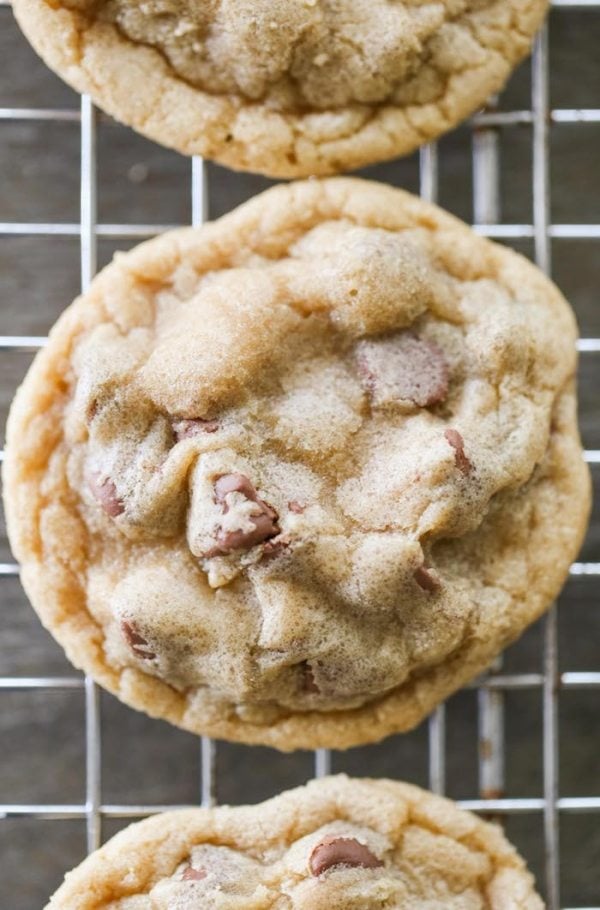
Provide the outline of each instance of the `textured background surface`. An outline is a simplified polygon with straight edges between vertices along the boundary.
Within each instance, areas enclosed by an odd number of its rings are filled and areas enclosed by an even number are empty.
[[[0,693],[0,803],[83,803],[85,794],[84,692],[78,691]],[[105,694],[102,698],[103,803],[187,803],[199,800],[199,744],[193,737],[136,714]],[[79,218],[79,124],[0,120],[0,222],[77,222]],[[182,223],[190,220],[189,162],[102,118],[98,134],[99,218],[100,222]],[[78,237],[0,237],[0,334],[44,334],[80,286]],[[84,821],[0,819],[0,907],[10,910],[38,910],[65,872],[85,855]],[[600,124],[554,125],[551,132],[552,221],[564,223],[600,222]],[[600,12],[555,10],[550,18],[552,108],[600,107]],[[15,577],[0,579],[0,675],[69,675],[74,673],[30,609]],[[598,690],[563,692],[560,698],[560,792],[562,796],[600,795],[600,715]],[[218,748],[218,796],[221,801],[252,803],[303,781],[313,773],[312,754],[284,756],[269,750],[220,744]],[[79,99],[39,62],[15,26],[9,8],[0,6],[0,107],[78,108]],[[506,693],[506,796],[543,796],[541,690]],[[570,579],[559,607],[560,669],[572,671],[600,670],[599,579]],[[600,906],[600,813],[562,817],[562,907]],[[553,275],[573,304],[584,336],[600,336],[600,241],[553,241]],[[427,728],[423,728],[376,746],[333,755],[333,768],[360,775],[386,775],[428,785]],[[477,798],[477,693],[467,690],[448,703],[447,752],[448,794],[457,798]],[[510,127],[501,134],[502,222],[531,223],[531,128]],[[470,129],[461,128],[440,143],[440,203],[467,220],[472,220]],[[600,449],[600,354],[583,354],[580,373],[582,429],[586,448]],[[266,186],[269,181],[209,166],[211,217],[216,217]],[[540,812],[510,817],[506,828],[542,882],[544,842]],[[541,672],[541,627],[538,623],[506,656],[506,672]],[[10,400],[32,356],[13,352],[0,355],[0,419],[3,423]],[[418,156],[367,170],[368,175],[418,192]],[[504,110],[529,108],[529,64],[523,65],[500,100]],[[600,562],[600,525],[597,507],[581,560]],[[100,265],[126,244],[100,240]],[[0,562],[11,559],[3,530],[0,526]],[[107,821],[102,832],[107,838],[124,823]],[[525,241],[516,247],[529,256],[533,246]],[[600,466],[594,468],[596,487],[600,479]]]

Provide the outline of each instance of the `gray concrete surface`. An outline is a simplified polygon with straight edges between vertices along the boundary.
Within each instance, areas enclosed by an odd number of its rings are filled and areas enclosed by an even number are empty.
[[[0,803],[82,803],[85,783],[82,693],[24,693],[0,693]],[[176,803],[197,801],[199,790],[199,746],[195,738],[128,710],[109,696],[103,696],[103,800],[107,803]],[[0,120],[0,221],[76,221],[78,217],[78,125]],[[171,223],[189,221],[189,162],[102,118],[99,134],[99,217],[101,221]],[[22,237],[0,238],[0,334],[43,334],[78,290],[78,239]],[[85,833],[82,821],[0,820],[0,907],[10,910],[38,910],[63,876],[85,854]],[[553,126],[551,135],[552,219],[558,222],[600,222],[600,124]],[[600,12],[554,10],[551,20],[551,99],[553,107],[600,107]],[[71,674],[62,653],[40,626],[15,579],[0,579],[0,675]],[[256,801],[305,780],[312,772],[312,756],[301,753],[286,756],[267,750],[223,744],[218,747],[219,798],[229,802]],[[566,692],[560,698],[560,791],[563,796],[600,795],[599,701],[597,692]],[[8,8],[0,6],[0,107],[78,107],[78,98],[40,63],[18,32]],[[540,691],[510,693],[506,698],[507,796],[542,796],[543,780]],[[600,906],[600,814],[565,815],[561,818],[563,907]],[[559,604],[560,667],[564,670],[600,670],[599,579],[570,580]],[[600,336],[600,242],[554,241],[554,274],[576,309],[583,335]],[[408,735],[333,756],[334,769],[361,775],[388,775],[427,785],[427,731],[425,726]],[[477,797],[477,721],[475,692],[462,692],[448,702],[448,794],[460,798]],[[502,133],[503,221],[531,222],[531,131],[520,126]],[[443,140],[440,147],[441,203],[469,221],[472,216],[470,132],[463,127]],[[586,447],[600,448],[600,355],[584,355],[581,366],[581,421]],[[211,214],[217,216],[267,185],[268,181],[210,166]],[[543,884],[543,833],[540,813],[510,818],[506,827]],[[541,670],[541,627],[536,626],[506,654],[506,668],[516,671]],[[31,358],[11,352],[0,357],[0,422],[4,419],[12,395]],[[367,175],[414,190],[418,189],[418,158],[414,157],[366,170]],[[500,104],[506,110],[528,107],[529,69],[525,64],[512,80]],[[600,562],[600,522],[597,508],[581,559]],[[100,259],[106,263],[120,243],[100,242]],[[10,558],[3,525],[0,529],[0,561]],[[110,821],[103,825],[106,838],[124,823]],[[530,256],[530,243],[518,247]]]

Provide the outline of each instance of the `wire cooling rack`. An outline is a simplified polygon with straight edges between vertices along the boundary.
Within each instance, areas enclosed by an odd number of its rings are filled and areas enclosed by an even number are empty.
[[[479,747],[477,797],[461,801],[462,806],[500,820],[523,814],[541,814],[543,821],[545,883],[541,882],[549,910],[561,909],[560,880],[559,818],[566,814],[597,813],[600,821],[600,785],[598,795],[559,796],[559,748],[558,693],[563,690],[600,690],[600,659],[597,670],[559,673],[557,650],[557,606],[553,607],[543,621],[541,672],[505,673],[499,657],[490,672],[471,686],[477,689]],[[531,103],[527,110],[498,111],[493,104],[472,120],[473,226],[478,233],[507,242],[532,241],[536,263],[550,274],[552,239],[600,240],[600,224],[550,223],[549,134],[550,124],[600,123],[600,109],[550,109],[548,85],[549,59],[547,27],[537,37],[531,64]],[[0,121],[74,121],[80,124],[80,221],[75,223],[0,223],[0,236],[77,237],[80,245],[81,290],[86,291],[96,271],[98,240],[138,241],[175,225],[99,223],[97,217],[96,112],[89,98],[84,96],[78,109],[0,108]],[[106,804],[102,797],[101,723],[99,691],[91,679],[73,675],[63,676],[0,677],[0,690],[16,692],[83,689],[85,702],[85,800],[78,804],[0,804],[0,818],[85,819],[88,852],[101,844],[103,819],[135,819],[173,806],[157,805]],[[542,694],[543,792],[540,797],[505,797],[505,704],[507,692],[536,690]],[[534,204],[532,223],[500,223],[500,132],[522,124],[532,130],[531,180]],[[446,706],[442,706],[430,717],[428,731],[428,773],[430,789],[438,793],[445,792],[447,747]],[[200,750],[200,801],[206,806],[216,802],[216,743],[203,737]],[[193,224],[201,224],[208,215],[209,189],[204,161],[194,158],[191,167],[191,207]],[[438,152],[435,144],[420,150],[420,189],[423,197],[435,202],[438,195]],[[36,352],[45,342],[44,336],[0,336],[0,352]],[[589,8],[589,16],[600,15],[600,0],[554,0],[553,6],[570,9]],[[325,749],[314,753],[314,776],[322,776],[330,772],[333,756]],[[578,348],[584,358],[600,353],[600,337],[581,338]],[[573,576],[600,576],[600,563],[577,563],[570,568]],[[18,575],[18,566],[10,562],[0,563],[0,579]],[[586,450],[587,462],[600,465],[600,450]],[[0,584],[0,606],[5,604]],[[9,0],[0,0],[0,6],[9,6]]]

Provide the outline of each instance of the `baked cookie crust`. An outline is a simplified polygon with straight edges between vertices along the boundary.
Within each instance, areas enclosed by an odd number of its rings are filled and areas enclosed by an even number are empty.
[[[547,8],[547,0],[445,0],[437,3],[403,0],[185,0],[14,0],[13,9],[21,28],[44,61],[78,91],[88,93],[108,113],[152,139],[190,155],[198,154],[240,170],[257,171],[277,178],[332,174],[408,153],[457,125],[502,87],[515,65],[526,55]]]
[[[59,320],[17,394],[8,423],[3,485],[8,526],[23,585],[42,621],[75,664],[127,704],[199,734],[290,749],[367,743],[416,725],[443,699],[477,674],[547,608],[559,592],[582,541],[590,506],[590,483],[578,436],[574,388],[576,328],[572,312],[554,285],[522,256],[477,236],[454,217],[402,191],[355,179],[340,178],[275,187],[213,224],[163,235],[117,258]]]
[[[448,910],[543,910],[543,903],[535,892],[533,878],[500,829],[460,809],[452,802],[408,784],[387,780],[351,779],[341,775],[312,782],[254,806],[183,810],[158,815],[126,828],[72,871],[51,900],[46,910],[189,910],[218,907],[240,910],[326,910],[377,910],[385,906],[397,910],[444,908]]]

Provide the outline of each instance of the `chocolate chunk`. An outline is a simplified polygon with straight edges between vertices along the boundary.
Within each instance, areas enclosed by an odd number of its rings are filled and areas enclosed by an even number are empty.
[[[448,365],[442,349],[432,341],[421,338],[411,332],[405,331],[388,337],[362,341],[357,347],[357,365],[363,384],[376,405],[390,404],[397,401],[411,402],[418,407],[427,407],[445,399],[448,392]]]
[[[199,418],[195,419],[184,419],[173,422],[173,430],[176,440],[179,441],[199,435],[203,433],[213,433],[217,431],[220,426],[218,421]]]
[[[455,451],[455,464],[459,471],[467,476],[472,470],[472,463],[466,455],[464,449],[464,441],[460,433],[454,429],[447,429],[444,434],[445,438],[449,444]]]
[[[216,501],[220,503],[225,503],[227,495],[234,492],[239,492],[252,502],[258,502],[260,501],[256,490],[251,482],[245,475],[234,473],[231,474],[221,475],[215,482],[214,486]],[[225,511],[228,511],[226,506]]]
[[[182,877],[182,881],[198,881],[202,880],[206,878],[208,874],[204,868],[196,869],[189,865],[183,872]]]
[[[422,590],[433,593],[440,589],[441,585],[440,581],[435,577],[425,565],[423,565],[416,568],[413,573],[416,582]]]
[[[280,532],[277,513],[265,502],[258,495],[256,490],[250,480],[242,474],[227,474],[218,478],[214,485],[216,502],[223,505],[224,514],[228,513],[229,507],[226,497],[230,494],[235,492],[239,493],[256,506],[255,514],[249,516],[249,520],[254,526],[252,530],[241,530],[225,531],[222,527],[217,530],[216,539],[216,545],[204,554],[205,559],[218,555],[227,555],[233,551],[250,548],[277,536]]]
[[[300,669],[300,687],[301,691],[307,694],[320,694],[320,690],[315,680],[313,668],[308,661],[303,661],[298,665]]]
[[[90,489],[92,493],[103,509],[105,513],[111,517],[116,517],[122,514],[125,510],[123,502],[118,496],[114,482],[108,477],[103,478],[99,472],[95,472],[89,475],[88,482]]]
[[[156,654],[149,649],[148,643],[136,630],[133,624],[126,621],[121,621],[121,628],[127,642],[135,656],[147,660],[155,660]]]
[[[234,550],[249,549],[268,540],[279,533],[279,529],[274,521],[275,516],[268,513],[262,513],[255,516],[250,516],[250,520],[254,526],[253,530],[247,530],[224,531],[220,528],[217,534],[217,544],[223,554],[227,554]]]
[[[383,866],[383,862],[376,857],[369,849],[354,838],[334,837],[330,836],[324,838],[312,851],[309,861],[309,865],[312,875],[319,876],[333,867],[340,866],[375,868]]]

